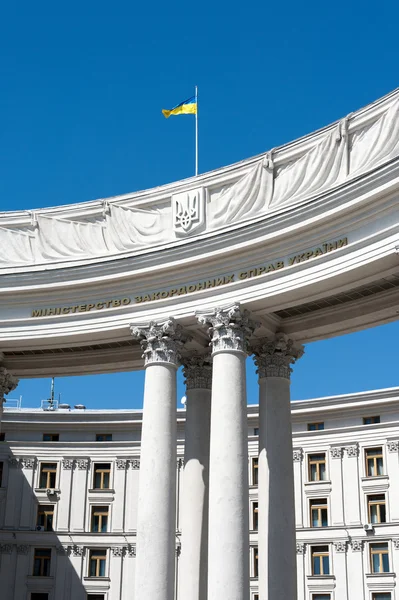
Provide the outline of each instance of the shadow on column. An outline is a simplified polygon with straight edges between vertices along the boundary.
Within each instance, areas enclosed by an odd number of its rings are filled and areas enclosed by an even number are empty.
[[[97,596],[95,587],[88,597],[80,577],[80,573],[88,572],[88,557],[84,557],[84,547],[74,541],[69,533],[58,534],[53,530],[51,513],[56,513],[56,504],[62,502],[62,488],[58,494],[47,493],[46,489],[35,493],[33,487],[38,483],[37,462],[35,456],[26,454],[14,455],[7,442],[0,442],[0,600],[87,600],[102,600],[106,596],[100,592]]]

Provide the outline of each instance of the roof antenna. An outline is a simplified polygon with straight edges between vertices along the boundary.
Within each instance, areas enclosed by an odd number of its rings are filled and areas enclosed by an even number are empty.
[[[51,410],[55,409],[54,408],[54,377],[52,377],[51,386],[51,394],[49,400],[48,398],[49,408]]]

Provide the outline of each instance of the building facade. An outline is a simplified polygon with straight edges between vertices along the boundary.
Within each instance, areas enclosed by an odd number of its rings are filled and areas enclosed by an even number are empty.
[[[140,467],[141,411],[100,411],[57,407],[55,411],[5,408],[2,426],[4,440],[0,446],[0,586],[2,600],[132,600],[136,573],[136,549],[138,482]],[[298,600],[397,600],[396,574],[399,570],[399,388],[296,402],[292,406]],[[250,534],[249,556],[251,600],[258,600],[258,446],[259,412],[257,404],[248,407],[248,488],[247,500]],[[180,581],[182,500],[184,496],[184,448],[185,410],[178,410],[177,426],[176,478],[178,502],[175,523],[175,557],[176,598],[183,600],[179,586]]]

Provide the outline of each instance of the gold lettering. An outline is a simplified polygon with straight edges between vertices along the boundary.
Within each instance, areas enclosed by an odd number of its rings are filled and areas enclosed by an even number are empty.
[[[347,237],[343,238],[338,241],[338,248],[340,248],[347,245],[348,243]]]
[[[148,295],[146,295],[142,297],[142,300],[143,302],[150,301],[150,296]]]
[[[186,287],[185,286],[180,288],[179,287],[178,294],[179,295],[183,295],[187,293]]]
[[[96,309],[100,310],[104,308],[104,303],[102,302],[98,302],[96,305]]]
[[[244,280],[246,279],[248,275],[246,271],[239,273],[238,277],[239,277],[240,280]]]
[[[234,281],[234,274],[227,276],[224,277],[224,282],[225,284],[230,283]]]
[[[169,295],[170,296],[176,295],[178,292],[179,291],[175,288],[174,288],[170,290]]]
[[[121,300],[117,299],[115,300],[113,300],[112,305],[113,307],[117,307],[121,306]]]
[[[316,248],[313,252],[314,257],[315,257],[319,256],[323,254],[323,252],[321,248]]]
[[[205,282],[199,282],[198,284],[197,282],[196,288],[198,291],[204,289],[205,289]]]
[[[205,282],[205,286],[206,288],[210,288],[215,287],[215,279],[211,280],[209,280]]]
[[[32,312],[32,317],[38,317],[43,316],[43,310],[39,309],[33,309]]]
[[[165,291],[163,291],[160,293],[160,297],[164,299],[168,297],[169,296],[169,292]]]
[[[63,307],[62,310],[62,314],[69,314],[70,310],[70,307]]]
[[[284,265],[284,261],[280,261],[276,262],[275,268],[278,269],[284,268],[285,264]]]
[[[275,268],[273,264],[271,263],[270,263],[267,268],[267,271],[268,273],[275,270]]]
[[[80,305],[79,308],[79,312],[85,312],[87,307],[87,306],[85,303],[84,305]]]
[[[136,303],[138,303],[142,302],[142,296],[136,296],[135,299]]]
[[[129,305],[131,303],[131,299],[127,297],[122,299],[122,304],[125,305]]]
[[[216,286],[223,285],[224,283],[224,277],[219,277],[221,278],[216,279]]]
[[[291,266],[295,263],[297,256],[295,255],[294,257],[290,257],[289,260],[289,266]]]
[[[188,293],[192,293],[192,292],[196,291],[196,285],[189,285],[187,289]]]

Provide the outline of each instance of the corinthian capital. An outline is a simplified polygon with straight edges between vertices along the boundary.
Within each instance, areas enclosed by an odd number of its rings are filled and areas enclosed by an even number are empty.
[[[208,328],[211,339],[213,353],[226,350],[231,351],[238,351],[247,353],[248,349],[248,341],[253,332],[258,325],[256,322],[250,319],[250,315],[248,311],[240,308],[238,303],[222,308],[217,308],[209,312],[197,312],[197,318],[200,324]]]
[[[15,389],[20,381],[7,370],[5,367],[0,367],[0,401],[5,401],[4,396]]]
[[[278,333],[272,338],[264,339],[261,344],[254,349],[254,360],[257,367],[257,372],[260,379],[268,377],[279,377],[289,379],[292,371],[290,366],[303,355],[304,351],[303,346],[295,343],[292,339],[288,338],[284,333]]]
[[[212,379],[212,369],[210,352],[202,355],[196,354],[192,354],[182,359],[183,368],[183,372],[185,379],[186,389],[211,389]]]
[[[162,362],[178,366],[181,357],[180,352],[183,345],[183,330],[181,325],[177,324],[173,318],[170,318],[165,321],[158,323],[152,321],[148,323],[140,324],[131,324],[130,328],[133,337],[139,340],[143,351],[143,357],[145,360],[145,365]]]

